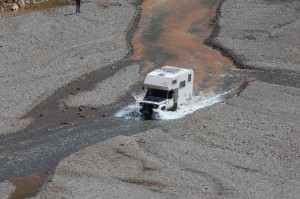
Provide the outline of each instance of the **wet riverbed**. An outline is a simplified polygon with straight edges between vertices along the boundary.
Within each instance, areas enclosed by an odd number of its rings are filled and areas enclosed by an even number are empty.
[[[141,71],[145,74],[152,69],[165,65],[172,65],[195,69],[195,88],[196,94],[220,94],[228,92],[236,93],[242,88],[245,82],[260,77],[258,72],[236,69],[231,60],[225,57],[218,51],[205,45],[204,41],[210,36],[213,30],[211,24],[220,0],[190,0],[186,1],[172,0],[159,1],[147,0],[141,6],[141,19],[132,41],[134,53],[127,61],[133,63],[142,63],[143,67]],[[84,79],[62,88],[36,109],[31,112],[28,117],[35,117],[35,122],[24,131],[10,136],[3,136],[0,142],[1,150],[1,159],[0,180],[10,179],[18,188],[32,180],[35,173],[42,173],[38,175],[42,181],[46,179],[43,173],[50,174],[55,165],[63,158],[85,147],[118,135],[129,135],[137,133],[153,128],[159,128],[165,121],[137,121],[125,120],[114,117],[115,111],[119,108],[133,101],[130,97],[123,99],[112,108],[107,107],[101,111],[94,110],[86,110],[86,113],[93,112],[94,117],[79,118],[75,109],[63,110],[57,106],[59,100],[75,90],[86,88],[114,74],[114,71],[105,73],[105,68],[89,75],[88,82]],[[114,65],[116,71],[123,66],[124,61]],[[260,76],[266,80],[277,79],[264,76]],[[37,189],[33,189],[28,196],[34,195]],[[17,176],[28,176],[27,180],[23,177],[16,179]],[[141,88],[137,84],[134,89]],[[35,185],[39,187],[42,183]],[[132,91],[128,91],[129,96]]]

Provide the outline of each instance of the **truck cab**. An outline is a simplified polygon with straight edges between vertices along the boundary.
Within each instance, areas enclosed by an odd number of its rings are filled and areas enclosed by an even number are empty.
[[[186,104],[189,99],[191,99],[193,90],[193,78],[194,74],[193,70],[189,69],[185,69],[174,67],[169,66],[165,66],[151,72],[147,75],[145,79],[143,88],[147,89],[144,99],[140,103],[140,111],[145,119],[151,119],[153,114],[154,109],[162,110],[167,111],[174,111],[178,108],[176,107]]]

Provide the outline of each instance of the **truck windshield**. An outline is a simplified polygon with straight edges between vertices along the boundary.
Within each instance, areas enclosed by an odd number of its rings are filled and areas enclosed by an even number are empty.
[[[160,102],[166,100],[168,92],[168,91],[161,90],[155,89],[148,89],[148,90],[144,99],[145,100],[149,101]]]

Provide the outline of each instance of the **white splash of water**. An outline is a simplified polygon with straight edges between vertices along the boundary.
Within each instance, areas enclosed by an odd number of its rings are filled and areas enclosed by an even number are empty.
[[[154,119],[167,120],[177,119],[181,118],[198,110],[212,105],[223,101],[224,100],[223,98],[224,94],[219,94],[217,95],[212,95],[204,97],[195,96],[187,105],[180,106],[177,110],[173,112],[169,111],[155,110],[153,111],[157,114],[154,115]]]
[[[141,118],[141,114],[139,110],[140,109],[140,105],[137,103],[133,104],[131,104],[125,107],[121,110],[116,113],[115,116],[117,117],[121,117],[127,119],[139,119]]]
[[[188,104],[181,106],[175,111],[170,111],[154,110],[153,119],[162,120],[169,120],[178,119],[183,117],[188,114],[192,113],[198,110],[199,109],[204,108],[223,101],[224,97],[227,93],[222,93],[224,94],[214,94],[206,96],[194,96],[190,101]],[[142,119],[141,114],[139,111],[140,107],[139,105],[139,101],[141,101],[143,96],[134,96],[137,101],[135,104],[132,104],[126,107],[125,107],[121,110],[114,116],[119,117],[121,117],[127,119]]]

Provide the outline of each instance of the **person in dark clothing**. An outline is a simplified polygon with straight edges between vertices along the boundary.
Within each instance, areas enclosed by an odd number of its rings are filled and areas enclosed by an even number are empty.
[[[76,13],[80,13],[80,8],[81,0],[75,0],[76,2]]]

